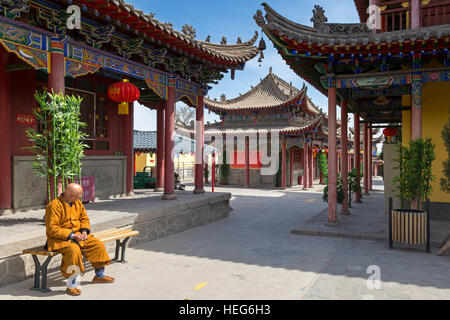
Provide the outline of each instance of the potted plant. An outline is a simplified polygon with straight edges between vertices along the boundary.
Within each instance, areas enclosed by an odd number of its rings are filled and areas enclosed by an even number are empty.
[[[223,154],[223,160],[221,165],[220,166],[220,179],[219,183],[223,185],[226,185],[227,183],[227,179],[229,172],[229,166],[226,162],[226,152],[224,149]]]
[[[59,193],[64,191],[65,187],[76,177],[81,181],[81,159],[83,156],[84,148],[87,147],[83,142],[87,135],[80,130],[87,125],[80,121],[80,107],[82,98],[73,96],[64,96],[60,94],[49,93],[44,91],[40,93],[36,91],[35,96],[39,106],[33,110],[35,116],[39,125],[37,129],[29,128],[26,131],[26,135],[33,144],[31,147],[25,147],[36,155],[36,160],[32,165],[38,175],[47,179],[47,201],[49,202],[58,197]]]
[[[349,197],[349,207],[351,207],[351,196],[352,192],[354,193],[361,192],[361,186],[357,178],[357,174],[356,169],[352,169],[352,170],[348,172],[348,177]]]
[[[398,165],[399,174],[393,181],[395,195],[401,199],[401,209],[392,209],[392,198],[389,199],[389,247],[393,248],[393,241],[409,244],[426,244],[426,251],[430,253],[430,232],[429,197],[432,192],[432,182],[434,178],[431,171],[432,162],[436,157],[434,151],[435,145],[432,143],[431,138],[420,138],[409,142],[408,146],[398,146],[398,157],[396,161]],[[405,199],[408,203],[405,209]]]

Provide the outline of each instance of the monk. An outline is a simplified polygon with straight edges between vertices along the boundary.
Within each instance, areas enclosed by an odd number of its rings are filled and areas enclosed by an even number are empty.
[[[95,276],[92,281],[94,283],[110,283],[114,282],[114,278],[104,275],[104,267],[111,262],[103,242],[94,237],[90,232],[90,222],[85,209],[81,201],[79,200],[82,194],[82,187],[78,184],[72,183],[67,186],[64,193],[47,205],[46,210],[46,229],[47,241],[46,246],[49,251],[57,251],[62,253],[62,261],[60,269],[64,278],[69,278],[66,291],[70,295],[77,296],[81,294],[81,288],[71,281],[75,273],[84,273],[83,256],[85,253],[85,259],[89,261],[95,269]]]

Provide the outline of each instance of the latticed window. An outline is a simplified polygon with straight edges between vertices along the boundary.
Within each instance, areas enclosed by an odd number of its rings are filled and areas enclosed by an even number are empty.
[[[302,164],[301,149],[297,147],[295,147],[291,149],[292,154],[293,152],[292,158],[293,156],[293,170],[297,170],[301,169]]]

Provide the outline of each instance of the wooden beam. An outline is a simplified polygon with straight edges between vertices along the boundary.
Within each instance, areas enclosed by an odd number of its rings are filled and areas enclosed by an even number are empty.
[[[377,107],[353,109],[348,111],[350,113],[364,113],[369,112],[388,111],[392,111],[407,110],[411,110],[411,107],[409,106],[404,106],[402,107]]]
[[[10,64],[5,67],[5,71],[8,72],[14,71],[27,70],[34,69],[34,67],[27,63],[19,63],[15,64]]]

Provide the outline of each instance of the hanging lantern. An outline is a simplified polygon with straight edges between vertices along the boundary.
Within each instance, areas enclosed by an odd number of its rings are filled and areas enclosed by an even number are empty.
[[[387,137],[388,142],[390,142],[393,136],[397,133],[397,129],[392,127],[388,127],[390,128],[386,128],[383,130],[383,134]]]
[[[118,115],[129,115],[128,104],[129,103],[133,102],[139,99],[140,95],[139,89],[135,85],[131,83],[127,79],[123,79],[123,81],[112,84],[108,89],[107,96],[112,100],[119,103],[118,110]]]

